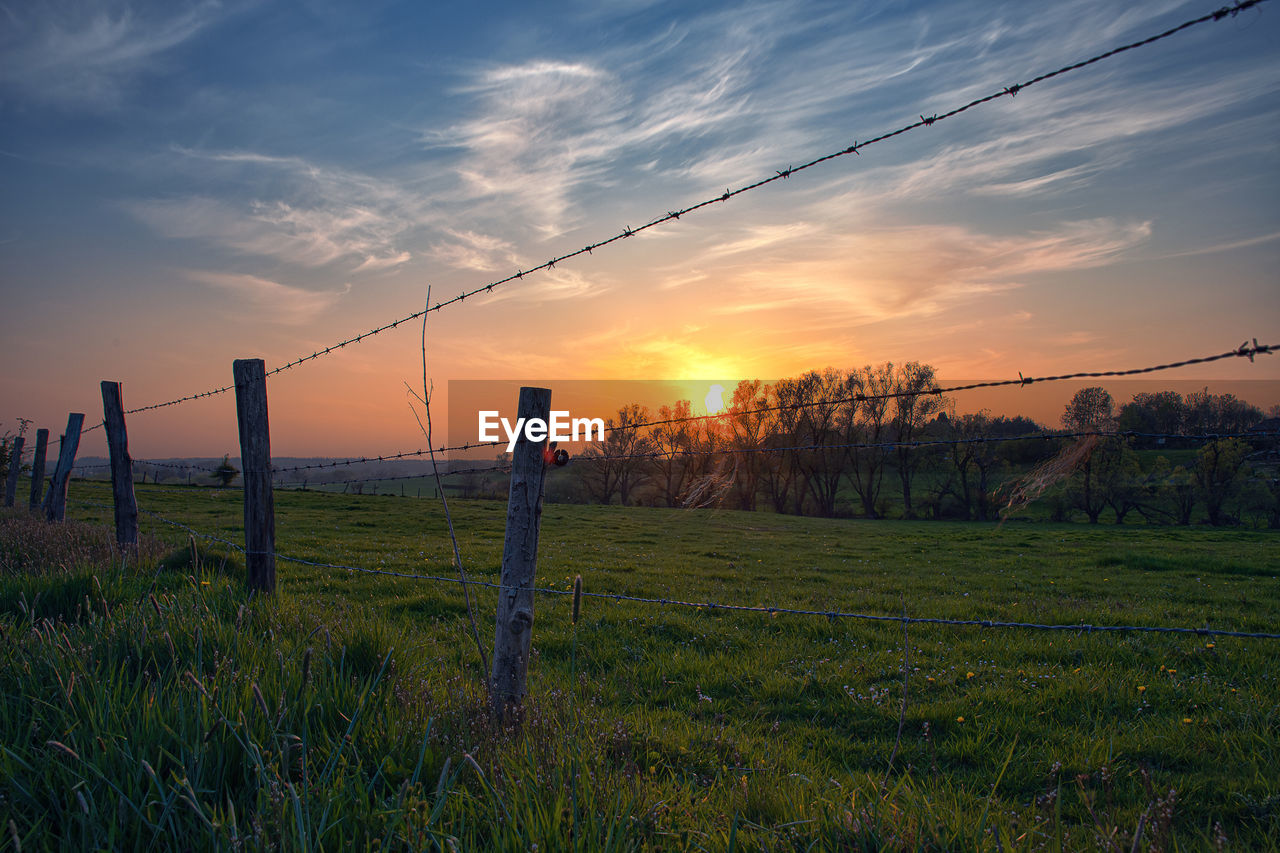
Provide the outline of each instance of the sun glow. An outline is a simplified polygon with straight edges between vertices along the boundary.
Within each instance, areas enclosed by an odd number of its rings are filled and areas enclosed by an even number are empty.
[[[709,389],[704,399],[704,403],[707,414],[717,414],[725,409],[725,405],[723,397],[725,389],[723,385],[719,384],[712,384]]]

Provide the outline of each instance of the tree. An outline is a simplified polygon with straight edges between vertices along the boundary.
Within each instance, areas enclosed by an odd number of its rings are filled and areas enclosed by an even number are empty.
[[[1102,441],[1095,452],[1092,461],[1096,469],[1098,485],[1099,499],[1115,512],[1115,524],[1123,524],[1125,516],[1131,511],[1139,508],[1145,496],[1143,471],[1137,455],[1125,439],[1116,438]]]
[[[1113,397],[1100,385],[1079,389],[1067,405],[1062,416],[1062,423],[1067,430],[1078,432],[1100,430],[1111,423],[1113,408]]]
[[[1210,524],[1216,526],[1224,524],[1228,519],[1224,510],[1225,504],[1238,490],[1242,480],[1248,454],[1250,450],[1249,445],[1239,438],[1212,440],[1199,451],[1193,473],[1200,494],[1205,502]]]
[[[1093,386],[1079,389],[1067,405],[1062,416],[1062,423],[1069,431],[1082,432],[1100,430],[1111,424],[1113,399],[1103,387]],[[1087,436],[1081,441],[1092,442],[1095,446],[1085,451],[1082,462],[1073,479],[1074,488],[1070,492],[1073,502],[1085,512],[1090,524],[1097,524],[1099,516],[1105,505],[1105,495],[1101,493],[1097,479],[1094,457],[1098,440]]]
[[[583,481],[593,498],[604,504],[609,504],[616,493],[622,505],[627,505],[633,491],[641,482],[650,466],[644,456],[653,452],[651,440],[643,434],[641,425],[650,420],[648,408],[632,402],[619,409],[616,420],[611,417],[606,423],[605,441],[592,444],[583,456]]]
[[[821,372],[809,371],[796,380],[798,414],[795,444],[806,449],[796,450],[796,458],[805,490],[812,499],[815,512],[822,517],[834,517],[839,484],[846,456],[845,449],[838,447],[828,449],[826,445],[841,445],[847,432],[843,425],[852,418],[853,403],[840,401],[847,396],[844,378],[839,371],[829,368]]]
[[[674,423],[660,424],[653,428],[651,439],[654,456],[652,466],[653,478],[661,497],[669,507],[679,506],[688,476],[689,467],[686,454],[692,449],[692,432],[695,428],[691,422],[691,403],[687,400],[678,400],[673,408],[663,404],[658,411],[658,421],[670,420]]]
[[[849,442],[873,445],[885,442],[888,429],[889,394],[894,390],[893,364],[887,363],[876,368],[868,365],[850,374],[847,381],[850,395],[864,395],[866,399],[859,401],[856,417],[851,421],[854,427]],[[865,515],[872,518],[880,518],[879,496],[889,451],[882,447],[848,448],[850,464],[846,470],[850,483],[859,497]]]
[[[958,478],[959,491],[953,493],[963,505],[965,519],[974,518],[980,521],[988,520],[990,512],[990,495],[989,475],[999,460],[1000,443],[979,440],[997,435],[997,424],[991,419],[988,411],[984,409],[978,413],[950,417],[946,421],[946,437],[952,440],[950,447],[950,459]]]
[[[736,455],[734,468],[735,476],[732,491],[737,508],[745,510],[755,510],[762,472],[769,461],[764,458],[767,454],[753,451],[764,446],[770,426],[770,412],[758,411],[767,407],[769,388],[758,380],[741,380],[735,388],[729,410],[730,445],[745,451]]]
[[[1131,402],[1125,404],[1120,408],[1117,418],[1118,427],[1121,431],[1167,435],[1182,433],[1187,419],[1187,407],[1181,395],[1173,391],[1135,394]],[[1139,438],[1137,444],[1143,447],[1156,446],[1162,442],[1154,439]]]
[[[220,464],[211,474],[211,478],[218,482],[219,486],[224,488],[229,486],[235,478],[241,472],[230,463],[228,453],[224,458]]]
[[[933,366],[910,362],[901,368],[894,383],[894,391],[901,396],[894,397],[893,416],[893,425],[896,436],[899,480],[901,484],[905,518],[915,518],[912,502],[912,481],[921,457],[906,443],[914,441],[931,416],[945,408],[945,399],[935,392],[938,388]]]
[[[1237,433],[1246,431],[1262,419],[1262,410],[1228,393],[1219,395],[1211,394],[1206,388],[1200,392],[1189,394],[1186,399],[1187,409],[1187,429],[1189,433],[1197,434],[1214,433]]]

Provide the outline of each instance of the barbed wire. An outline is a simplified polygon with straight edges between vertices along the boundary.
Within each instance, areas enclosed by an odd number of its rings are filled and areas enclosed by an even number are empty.
[[[429,455],[433,453],[441,453],[477,449],[492,446],[492,443],[477,442],[457,445],[397,452],[390,454],[308,464],[285,467],[273,467],[272,472],[276,474],[287,473],[299,471],[334,468],[369,463],[376,463]]]
[[[635,460],[670,460],[678,457],[844,450],[874,450],[947,448],[965,445],[993,444],[1032,441],[1073,440],[1085,438],[1146,440],[1200,443],[1231,439],[1261,439],[1280,438],[1280,431],[1258,431],[1201,433],[1197,434],[1146,432],[1132,430],[1112,431],[1089,430],[1083,431],[1026,433],[1006,436],[980,436],[876,442],[846,442],[772,446],[703,448],[686,448],[622,454],[594,454],[589,451],[570,457],[570,463],[590,463]],[[412,474],[362,477],[329,481],[315,480],[275,481],[272,488],[288,489],[313,487],[320,492],[321,487],[432,478],[433,472],[425,471]],[[495,472],[510,472],[510,463],[441,471],[442,477]],[[210,493],[243,490],[242,484],[215,487],[192,487]],[[152,491],[165,490],[164,486],[157,484],[142,484]],[[191,490],[169,487],[168,491],[188,494]],[[297,468],[273,469],[273,473],[301,470]],[[104,468],[108,465],[94,465],[87,468]]]
[[[1084,371],[1040,377],[1027,377],[1020,372],[1017,379],[992,380],[938,388],[893,391],[880,393],[857,393],[840,397],[790,403],[781,403],[752,409],[730,410],[708,415],[675,417],[634,423],[618,424],[605,427],[606,433],[657,426],[728,418],[779,411],[877,401],[911,397],[928,397],[979,389],[1026,385],[1090,378],[1112,378],[1153,373],[1233,358],[1248,358],[1251,364],[1257,355],[1271,354],[1280,349],[1278,344],[1258,344],[1256,337],[1251,343],[1245,342],[1234,350],[1213,355],[1186,359],[1146,367],[1103,371]]]
[[[1128,51],[1155,43],[1198,25],[1218,21],[1259,5],[1267,0],[1238,0],[1233,5],[1225,6],[1154,35],[1095,55],[1087,59],[1041,74],[1023,82],[1013,84],[945,112],[924,116],[909,124],[812,159],[799,165],[790,165],[774,174],[679,209],[672,210],[636,228],[626,226],[619,232],[578,249],[561,254],[528,269],[521,269],[508,276],[462,292],[458,295],[313,352],[266,371],[265,376],[275,375],[421,318],[427,314],[464,301],[469,297],[491,293],[496,288],[523,280],[526,275],[552,270],[556,265],[630,238],[643,232],[717,204],[724,203],[739,196],[850,154],[858,155],[870,146],[890,140],[922,127],[929,127],[982,105],[1004,97],[1012,98],[1029,87],[1089,66]],[[236,387],[232,384],[166,401],[128,410],[124,414],[135,414],[222,394]]]
[[[580,461],[615,461],[649,459],[669,459],[679,456],[702,455],[795,452],[846,449],[908,449],[1025,441],[1071,440],[1083,438],[1135,438],[1207,442],[1227,439],[1260,438],[1280,438],[1280,431],[1259,431],[1220,433],[1207,433],[1191,435],[1172,433],[1149,433],[1134,431],[1074,431],[1069,432],[1024,434],[1012,436],[977,436],[966,438],[954,438],[877,442],[824,443],[806,445],[684,449],[626,454],[580,454],[576,459]]]
[[[193,464],[187,464],[168,462],[161,462],[149,460],[131,459],[131,466],[146,466],[184,471],[198,471],[208,473],[213,473],[219,469],[215,468]],[[112,467],[112,462],[81,464],[73,465],[72,470],[91,470],[108,468]]]
[[[1131,625],[1058,624],[984,619],[960,619],[879,614],[829,609],[823,610],[771,605],[751,605],[640,596],[626,594],[581,591],[581,597],[689,609],[710,614],[719,611],[775,616],[786,615],[824,617],[833,621],[842,619],[906,624],[923,624],[958,627],[999,628],[1086,633],[1150,633],[1280,640],[1280,633],[1239,631],[1206,627]],[[299,558],[275,551],[275,560],[314,567],[491,589],[499,592],[512,589],[527,589],[543,595],[573,596],[575,591],[535,586],[512,586],[493,582],[371,568]],[[224,538],[201,532],[189,526],[140,508],[139,512],[207,540],[221,542],[247,555],[245,548]],[[85,505],[111,509],[109,505],[80,502]]]
[[[425,471],[415,474],[365,477],[333,481],[311,481],[273,482],[273,488],[287,488],[312,486],[318,489],[323,486],[356,484],[416,479],[427,479],[435,477],[435,471]],[[509,472],[511,468],[510,464],[467,468],[439,472],[439,477],[446,477],[494,471]]]

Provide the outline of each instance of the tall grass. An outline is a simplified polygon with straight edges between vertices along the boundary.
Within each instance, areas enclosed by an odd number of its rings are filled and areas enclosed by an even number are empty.
[[[912,629],[908,706],[901,712],[903,638],[900,626],[640,608],[587,597],[573,614],[568,599],[539,599],[529,701],[521,730],[492,731],[460,595],[451,588],[284,564],[276,597],[247,598],[241,563],[228,555],[150,539],[125,563],[111,546],[89,548],[91,525],[49,525],[14,514],[1,523],[0,645],[0,830],[23,849],[73,848],[514,850],[1163,849],[1265,848],[1280,845],[1280,722],[1273,647],[1243,641]],[[651,594],[676,588],[719,600],[791,600],[894,612],[903,600],[943,616],[1038,608],[1034,616],[1145,622],[1185,619],[1208,610],[1224,625],[1275,627],[1277,562],[1257,534],[1182,531],[1178,557],[1162,557],[1157,535],[1094,532],[1067,544],[1064,529],[839,523],[745,516],[584,507],[547,511],[540,585],[587,574],[591,590]],[[278,505],[281,550],[404,570],[450,562],[443,523],[418,501],[281,494]],[[465,502],[458,508],[460,543],[483,580],[493,578],[501,545],[501,512]],[[165,493],[169,512],[218,533],[233,531],[237,505]],[[901,748],[885,775],[901,719]]]

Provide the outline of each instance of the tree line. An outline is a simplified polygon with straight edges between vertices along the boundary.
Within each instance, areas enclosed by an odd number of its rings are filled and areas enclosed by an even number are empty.
[[[912,362],[842,371],[830,368],[767,384],[755,379],[739,382],[722,416],[695,419],[688,399],[652,410],[632,402],[607,420],[606,439],[589,445],[568,469],[548,481],[549,500],[679,507],[717,507],[830,517],[992,520],[1014,506],[1052,519],[1177,524],[1254,522],[1280,527],[1280,485],[1277,481],[1275,423],[1269,429],[1262,410],[1229,394],[1160,392],[1138,394],[1120,407],[1103,387],[1082,388],[1064,408],[1060,430],[1049,430],[1026,417],[956,412],[953,401],[940,393],[933,366]],[[1073,438],[1067,433],[1119,431],[1145,435]],[[1258,430],[1247,438],[1203,438]]]

